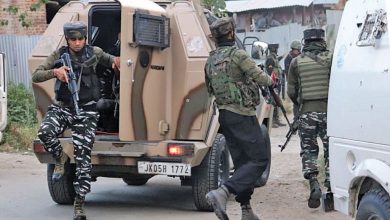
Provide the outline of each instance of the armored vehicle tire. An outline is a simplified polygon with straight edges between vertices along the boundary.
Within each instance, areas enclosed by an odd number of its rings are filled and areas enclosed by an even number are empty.
[[[389,219],[390,215],[390,197],[388,193],[384,190],[382,189],[373,189],[375,190],[371,190],[364,194],[363,198],[362,198],[358,207],[356,218],[356,220],[365,220],[369,219],[376,220],[384,220]]]
[[[225,137],[221,134],[217,134],[212,146],[200,165],[196,167],[192,168],[192,189],[194,201],[195,205],[198,210],[205,211],[213,211],[212,206],[206,201],[205,195],[210,191],[217,188],[225,181],[229,178],[229,161],[230,157],[229,152],[226,145]]]
[[[50,193],[51,196],[53,200],[54,201],[59,204],[73,204],[74,199],[76,194],[73,186],[73,182],[75,178],[75,164],[71,164],[67,162],[64,167],[65,168],[65,172],[63,177],[57,182],[52,181],[52,176],[54,169],[55,164],[48,164],[47,167],[47,180]]]
[[[258,180],[255,185],[255,187],[261,187],[265,185],[266,185],[267,182],[270,174],[271,162],[271,146],[270,139],[267,127],[263,124],[261,125],[261,129],[264,139],[265,137],[265,142],[266,144],[269,161],[265,170],[262,175]]]
[[[144,178],[140,177],[138,178],[122,178],[124,183],[125,182],[128,185],[138,186],[146,184],[149,179],[150,178]]]

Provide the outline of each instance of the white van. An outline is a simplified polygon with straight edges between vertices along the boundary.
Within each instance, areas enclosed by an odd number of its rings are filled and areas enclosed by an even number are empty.
[[[5,54],[1,52],[0,53],[0,142],[2,139],[2,131],[6,128],[7,122],[7,85],[6,74],[7,68],[6,70]]]
[[[390,110],[390,38],[387,20],[390,4],[390,0],[349,0],[345,7],[340,25],[335,47],[331,73],[329,93],[328,116],[329,153],[331,186],[335,209],[358,220],[369,219],[390,220],[390,122],[389,118]]]

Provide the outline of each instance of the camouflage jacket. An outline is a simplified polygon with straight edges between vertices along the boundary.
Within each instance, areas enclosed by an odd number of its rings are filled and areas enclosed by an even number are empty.
[[[266,60],[265,65],[266,63],[266,70],[269,75],[271,75],[272,71],[276,71],[275,72],[277,79],[281,79],[282,69],[279,63],[279,61],[276,53],[271,52],[267,57]]]
[[[258,67],[254,61],[247,53],[247,52],[241,49],[235,48],[234,52],[230,53],[231,63],[225,68],[229,69],[230,77],[233,81],[237,83],[247,81],[252,81],[259,86],[268,86],[273,84],[271,77],[266,74]],[[205,67],[205,79],[207,88],[210,95],[215,95],[212,87],[209,75],[211,74],[212,65],[214,65],[212,61],[212,55],[216,53],[221,53],[224,51],[231,51],[226,49],[226,47],[232,47],[230,46],[219,46],[215,51],[210,52],[210,56],[207,61]],[[231,104],[219,105],[218,108],[220,109],[224,109],[243,115],[255,115],[255,107],[246,107],[236,103]]]
[[[40,65],[38,67],[33,73],[32,76],[32,82],[37,83],[47,81],[47,80],[55,78],[53,71],[55,63],[60,57],[60,50],[58,49],[48,56],[44,62]],[[93,47],[93,53],[97,56],[99,64],[109,67],[110,67],[113,61],[114,57],[114,56],[104,52],[101,48],[97,47]],[[72,53],[69,55],[74,56]]]

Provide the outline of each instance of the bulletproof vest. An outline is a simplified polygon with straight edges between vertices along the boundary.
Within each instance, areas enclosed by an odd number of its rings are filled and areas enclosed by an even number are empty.
[[[328,98],[329,80],[330,75],[331,55],[329,52],[325,52],[315,55],[309,52],[305,52],[297,58],[298,69],[300,84],[300,100],[304,101],[315,100],[322,100]]]
[[[258,88],[253,81],[249,79],[239,80],[233,80],[232,74],[238,74],[233,72],[232,64],[232,59],[237,49],[236,47],[221,47],[211,52],[207,65],[209,66],[208,76],[210,79],[212,89],[215,96],[217,105],[237,104],[244,107],[253,107],[257,106],[260,102],[260,97]]]
[[[98,60],[96,56],[93,52],[93,46],[86,45],[83,49],[81,56],[76,57],[76,56],[71,55],[72,68],[76,76],[76,82],[79,86],[79,103],[82,104],[86,103],[90,101],[98,101],[100,97],[100,85],[98,79],[96,75],[96,67],[98,63]],[[70,91],[69,93],[68,84],[61,81],[57,79],[56,81],[55,88],[56,100],[61,101],[70,106],[72,102],[72,97]],[[67,45],[59,49],[60,53],[60,57],[63,53],[67,52],[70,54]]]

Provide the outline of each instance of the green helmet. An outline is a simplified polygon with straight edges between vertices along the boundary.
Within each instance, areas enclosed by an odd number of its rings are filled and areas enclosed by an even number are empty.
[[[213,37],[217,39],[225,35],[227,35],[230,31],[234,31],[234,23],[232,18],[228,17],[222,17],[224,18],[220,18],[213,22],[210,26],[210,30]]]
[[[71,38],[79,38],[86,37],[87,35],[87,26],[82,22],[79,21],[75,22],[68,22],[64,24],[63,28],[65,37],[68,39]]]
[[[292,50],[293,49],[301,50],[301,46],[302,46],[300,41],[296,40],[295,40],[293,41],[292,42],[290,46]]]

